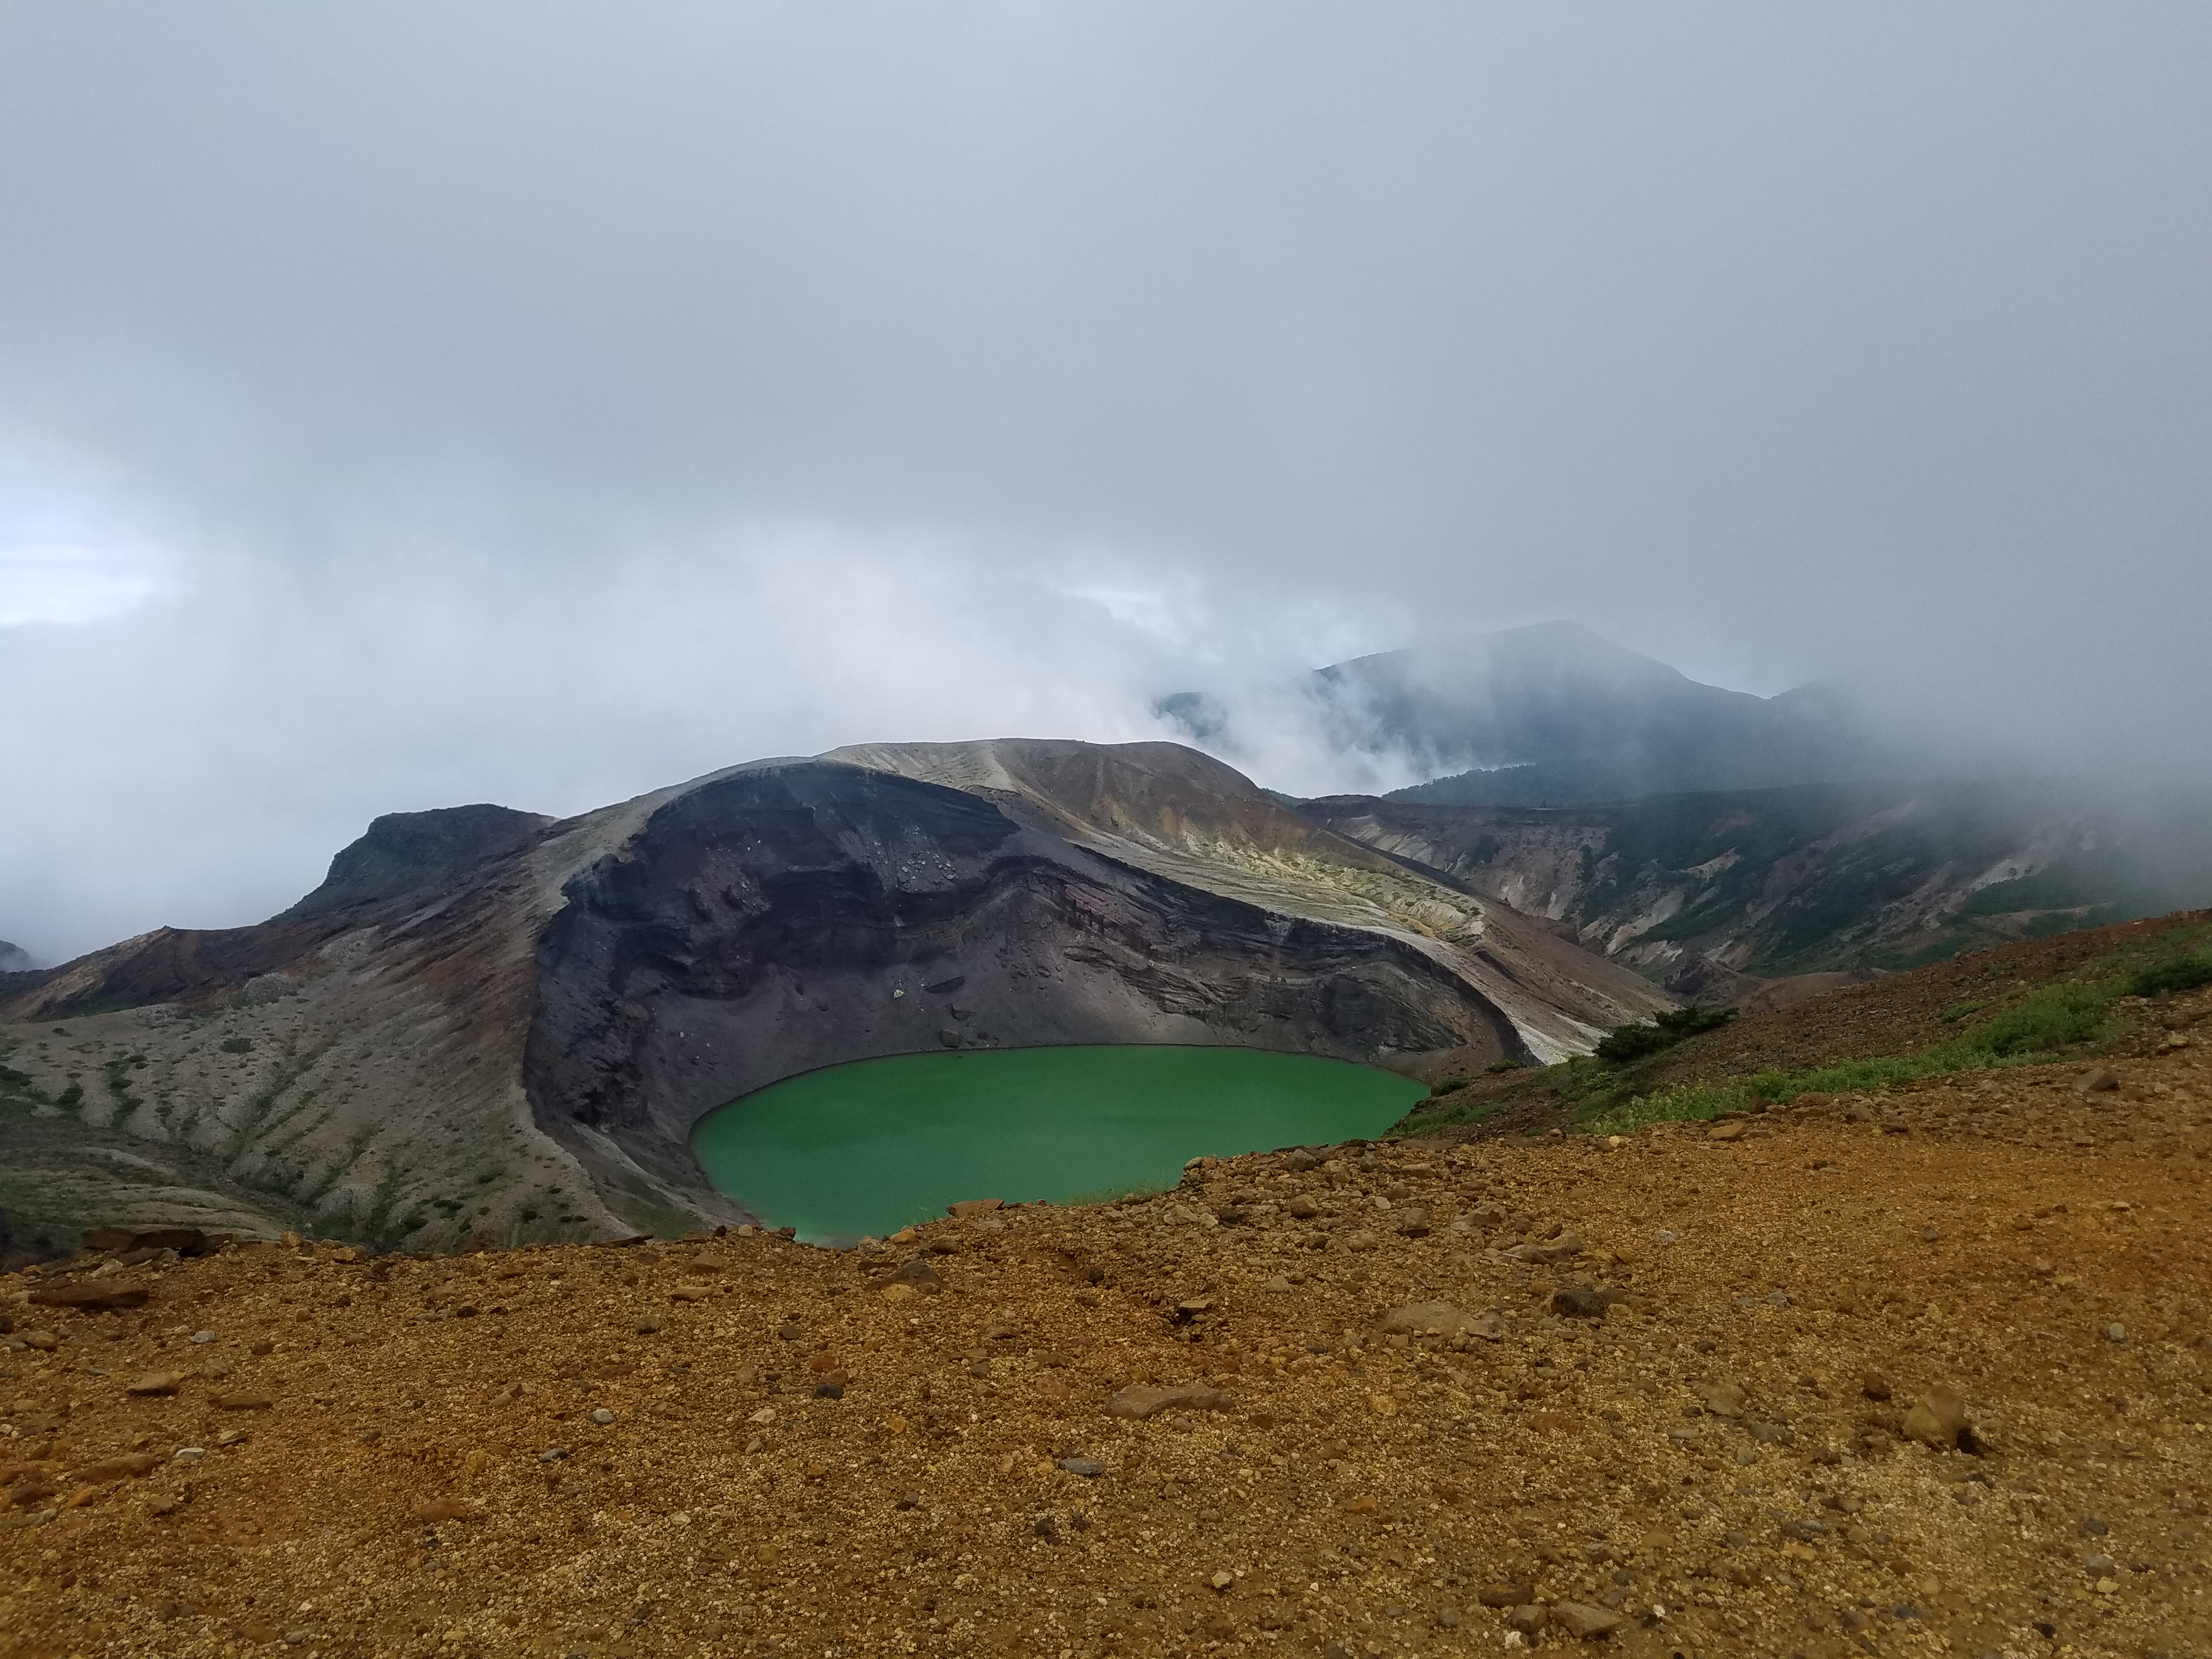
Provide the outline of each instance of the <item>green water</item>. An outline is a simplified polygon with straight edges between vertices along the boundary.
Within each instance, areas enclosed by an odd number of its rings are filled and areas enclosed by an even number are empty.
[[[714,1186],[774,1226],[793,1226],[801,1238],[827,1243],[887,1234],[907,1224],[942,1215],[948,1202],[988,1196],[1014,1201],[1092,1200],[1174,1185],[1187,1159],[1376,1136],[1426,1094],[1422,1085],[1383,1070],[1323,1058],[1234,1048],[1103,1046],[985,1050],[894,1056],[828,1067],[764,1088],[707,1115],[693,1132],[693,1152]]]

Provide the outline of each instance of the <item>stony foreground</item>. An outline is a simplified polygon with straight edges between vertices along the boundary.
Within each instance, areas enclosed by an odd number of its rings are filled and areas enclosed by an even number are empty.
[[[1024,1654],[1447,1655],[1533,1648],[1645,1654],[2197,1655],[2212,1652],[2204,1328],[2212,1030],[2082,1079],[2078,1068],[2024,1068],[1604,1143],[1569,1137],[1535,1146],[1389,1145],[1237,1159],[1194,1170],[1180,1192],[1105,1208],[982,1210],[867,1252],[823,1252],[762,1235],[422,1259],[277,1243],[124,1265],[94,1256],[3,1280],[0,1649],[9,1654]]]

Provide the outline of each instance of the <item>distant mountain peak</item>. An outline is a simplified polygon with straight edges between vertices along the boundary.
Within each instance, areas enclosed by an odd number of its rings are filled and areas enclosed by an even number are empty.
[[[1462,644],[1430,644],[1363,656],[1315,671],[1301,686],[1310,733],[1346,757],[1393,757],[1434,780],[1403,793],[1440,801],[1589,801],[1683,792],[1839,780],[1882,769],[1843,689],[1824,684],[1770,699],[1702,683],[1573,621],[1559,619],[1476,635]],[[1229,708],[1200,692],[1162,698],[1154,713],[1200,744],[1235,754],[1242,738]]]

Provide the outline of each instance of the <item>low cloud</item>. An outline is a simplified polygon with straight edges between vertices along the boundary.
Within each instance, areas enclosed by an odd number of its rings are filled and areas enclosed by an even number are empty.
[[[0,52],[0,932],[52,957],[155,924],[244,922],[282,906],[377,811],[483,799],[566,812],[751,756],[891,737],[1154,736],[1153,699],[1188,688],[1237,705],[1240,763],[1297,793],[1410,781],[1409,761],[1334,753],[1286,687],[1322,663],[1565,616],[1710,682],[1766,693],[1830,677],[1979,763],[2212,772],[2211,560],[2212,113],[2199,85],[2212,13],[2155,6],[2120,17],[2033,4],[1622,10],[1408,6],[1377,20],[1329,5],[586,4],[402,3],[378,9],[17,8]]]

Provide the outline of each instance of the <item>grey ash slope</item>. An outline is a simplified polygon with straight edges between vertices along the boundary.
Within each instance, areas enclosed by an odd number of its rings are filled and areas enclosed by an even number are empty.
[[[0,1176],[0,1208],[60,1227],[97,1165],[109,1214],[179,1218],[258,1206],[268,1224],[307,1218],[325,1232],[416,1245],[688,1226],[735,1212],[705,1186],[687,1146],[701,1114],[775,1079],[843,1060],[958,1045],[1139,1041],[1249,1044],[1396,1063],[1559,1054],[1668,1000],[1647,982],[1497,903],[1472,897],[1288,813],[1231,769],[1177,746],[1008,742],[872,748],[741,767],[560,823],[512,814],[430,824],[380,820],[380,857],[337,860],[331,889],[262,927],[206,934],[164,930],[68,965],[0,1011],[13,1078],[0,1133],[29,1124],[86,1148],[70,1182]],[[120,1149],[165,1164],[135,1189],[107,1154]]]

